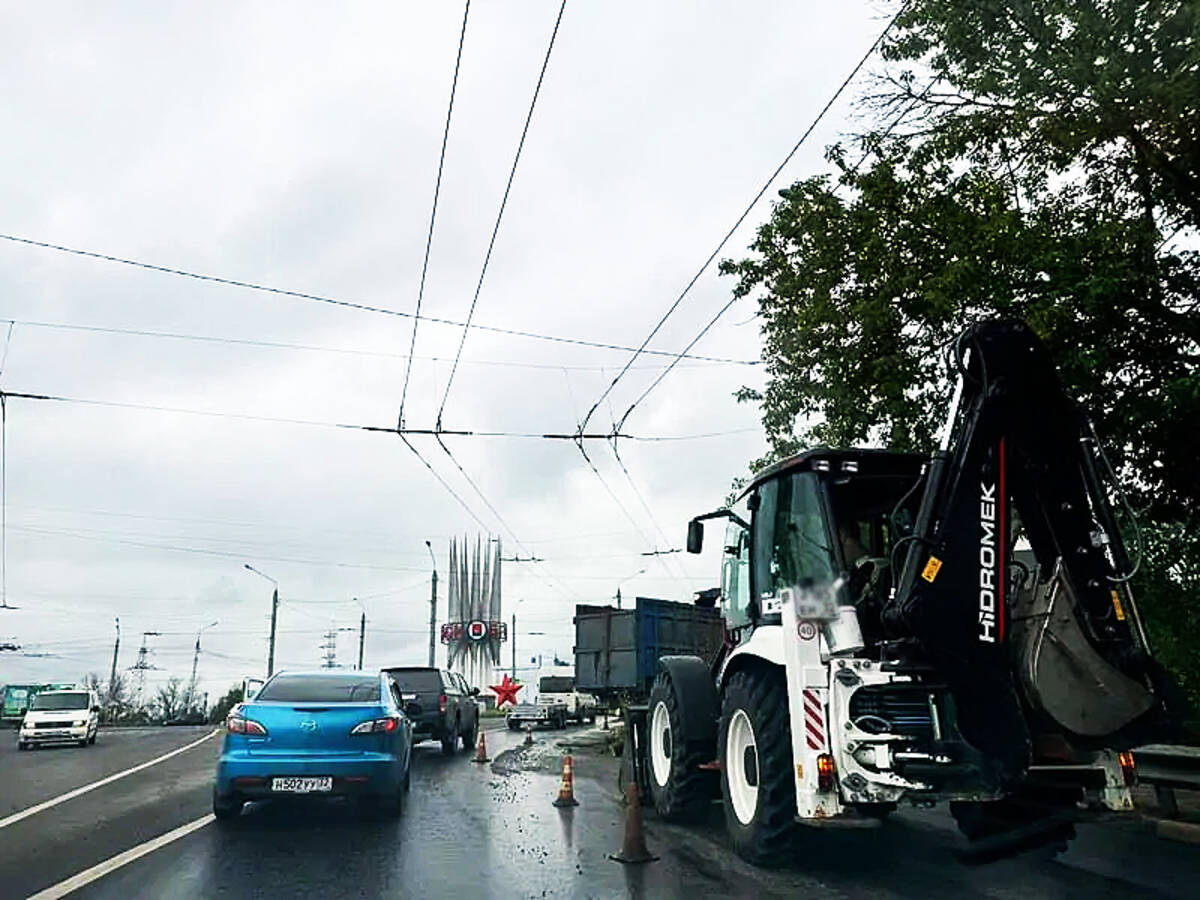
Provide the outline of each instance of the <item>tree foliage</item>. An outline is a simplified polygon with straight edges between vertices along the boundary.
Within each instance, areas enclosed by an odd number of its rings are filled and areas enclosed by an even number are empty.
[[[209,721],[213,723],[220,723],[224,721],[233,707],[244,700],[243,687],[239,684],[233,686],[218,700],[209,714]]]
[[[738,294],[758,299],[768,379],[764,391],[742,390],[741,399],[760,402],[773,457],[816,443],[930,450],[951,388],[942,364],[945,345],[966,325],[984,316],[1021,316],[1047,341],[1070,392],[1087,408],[1144,520],[1148,547],[1140,586],[1163,658],[1200,692],[1200,664],[1184,645],[1200,645],[1195,619],[1175,602],[1200,584],[1200,547],[1193,538],[1200,520],[1200,427],[1200,255],[1193,249],[1200,225],[1200,3],[1156,0],[911,0],[884,45],[885,71],[863,101],[873,126],[858,140],[829,149],[832,173],[805,179],[783,190],[744,259],[722,263]]]
[[[188,698],[186,688],[180,678],[172,678],[159,688],[150,706],[154,717],[162,721],[167,721],[175,718],[185,712]]]

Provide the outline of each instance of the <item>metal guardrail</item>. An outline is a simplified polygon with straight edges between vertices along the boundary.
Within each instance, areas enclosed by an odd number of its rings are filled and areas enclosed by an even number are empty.
[[[1134,754],[1139,782],[1158,787],[1188,790],[1200,790],[1200,747],[1192,747],[1168,745],[1149,745],[1134,750]]]

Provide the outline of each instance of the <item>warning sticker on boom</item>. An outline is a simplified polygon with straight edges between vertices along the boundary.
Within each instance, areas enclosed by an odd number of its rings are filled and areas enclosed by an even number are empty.
[[[922,573],[922,578],[928,582],[932,583],[936,578],[942,565],[942,561],[931,555]]]

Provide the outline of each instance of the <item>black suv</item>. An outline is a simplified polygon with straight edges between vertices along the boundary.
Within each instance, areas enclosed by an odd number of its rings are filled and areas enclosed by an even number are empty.
[[[437,740],[441,742],[443,753],[450,755],[458,749],[460,740],[464,749],[473,747],[478,734],[478,704],[475,698],[479,693],[478,688],[470,688],[459,673],[429,667],[396,667],[384,669],[397,686],[405,702],[405,708],[414,725],[414,741]]]

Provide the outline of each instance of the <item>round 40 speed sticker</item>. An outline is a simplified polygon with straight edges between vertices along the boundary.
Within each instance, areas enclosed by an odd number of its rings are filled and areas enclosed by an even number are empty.
[[[797,634],[801,640],[811,640],[815,638],[817,634],[817,628],[815,624],[809,621],[802,621],[797,624]]]

